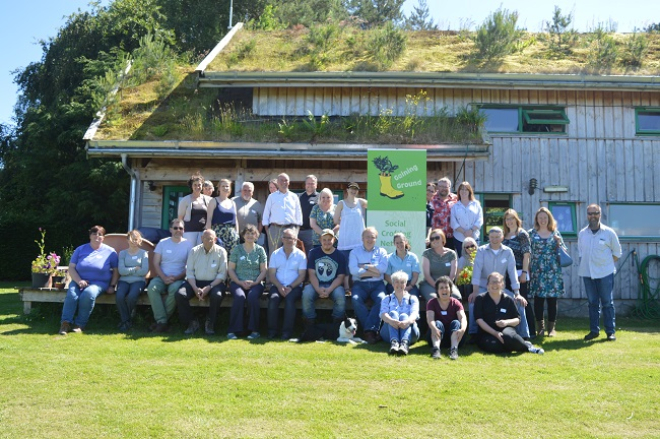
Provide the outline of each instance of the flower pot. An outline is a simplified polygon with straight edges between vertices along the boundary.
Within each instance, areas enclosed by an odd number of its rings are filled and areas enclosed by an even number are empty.
[[[65,283],[65,277],[63,276],[52,276],[52,286],[57,289],[64,289]]]
[[[44,273],[36,273],[32,273],[32,288],[50,288],[52,284],[52,279],[50,274]]]

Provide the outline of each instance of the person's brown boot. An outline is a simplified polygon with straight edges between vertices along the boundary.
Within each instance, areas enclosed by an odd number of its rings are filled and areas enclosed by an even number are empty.
[[[537,334],[535,334],[539,337],[543,337],[545,334],[545,325],[544,320],[540,320],[542,321],[536,321]]]
[[[548,324],[548,337],[555,337],[556,335],[556,322],[553,322],[549,321]]]
[[[67,335],[68,332],[71,332],[71,326],[69,322],[63,321],[59,330],[59,335]]]

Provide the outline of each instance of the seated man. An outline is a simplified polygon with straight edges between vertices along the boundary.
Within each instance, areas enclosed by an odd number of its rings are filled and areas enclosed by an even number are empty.
[[[225,289],[225,282],[227,274],[227,255],[224,248],[216,244],[216,233],[210,229],[206,229],[202,235],[202,243],[191,250],[188,256],[186,266],[186,281],[175,296],[181,322],[188,327],[184,334],[194,334],[199,328],[198,320],[194,319],[190,303],[191,298],[196,297],[201,301],[210,298],[209,313],[205,325],[205,333],[210,336],[215,334],[214,328],[219,307],[222,300],[222,295]]]
[[[345,291],[343,283],[346,272],[346,262],[343,254],[334,247],[335,235],[331,229],[324,229],[320,238],[322,247],[312,249],[309,253],[307,268],[310,283],[304,288],[302,296],[302,304],[303,316],[307,326],[314,325],[316,317],[314,302],[319,298],[331,297],[334,303],[332,314],[333,321],[343,320],[345,316]]]
[[[515,302],[510,296],[504,294],[504,279],[501,274],[494,272],[487,277],[487,292],[477,296],[474,305],[474,313],[479,328],[477,344],[484,352],[497,353],[517,351],[544,354],[544,349],[534,347],[531,343],[526,341],[516,332],[515,328],[521,321]]]
[[[268,338],[272,339],[277,336],[278,327],[279,307],[281,300],[285,299],[285,306],[282,339],[286,340],[291,338],[295,321],[296,306],[295,302],[301,297],[307,261],[304,253],[295,246],[297,239],[297,228],[286,228],[282,234],[283,246],[272,253],[268,271],[269,280],[272,284],[269,294],[268,313]]]
[[[384,274],[387,268],[388,262],[386,250],[375,245],[378,233],[374,227],[368,227],[362,233],[362,239],[363,245],[352,250],[349,257],[349,269],[353,278],[352,303],[359,322],[363,329],[365,339],[370,345],[378,342],[380,337],[378,333],[380,322],[380,307],[381,301],[385,296]],[[374,302],[370,311],[365,303],[369,298]]]
[[[167,322],[176,309],[175,295],[183,283],[186,274],[185,267],[189,251],[193,246],[191,242],[183,238],[184,228],[183,220],[173,219],[170,224],[171,238],[162,239],[157,245],[154,252],[154,268],[157,276],[150,281],[147,291],[155,321],[151,328],[155,332],[164,332],[168,329]],[[164,301],[161,295],[166,292],[167,294]]]
[[[516,329],[519,335],[524,338],[529,338],[530,336],[525,313],[526,299],[519,293],[520,285],[517,275],[515,259],[512,249],[502,244],[503,238],[503,231],[498,227],[492,227],[489,231],[489,243],[478,248],[474,260],[472,282],[473,292],[468,296],[469,308],[469,320],[468,331],[473,338],[477,333],[477,326],[473,310],[474,301],[478,294],[486,291],[487,283],[487,278],[491,273],[496,272],[504,276],[508,274],[513,292],[504,290],[504,292],[514,298],[522,320]],[[473,343],[475,339],[471,338],[469,343]]]

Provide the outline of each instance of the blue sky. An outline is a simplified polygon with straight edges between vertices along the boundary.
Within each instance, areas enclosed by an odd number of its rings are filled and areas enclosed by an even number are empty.
[[[573,11],[575,28],[582,31],[587,30],[600,22],[616,22],[620,32],[631,32],[635,27],[642,28],[651,23],[660,22],[660,0],[631,0],[625,1],[603,0],[555,0],[547,2],[524,0],[495,1],[489,0],[453,1],[427,0],[434,20],[441,29],[457,29],[468,26],[473,28],[482,22],[487,15],[499,6],[519,12],[519,25],[531,31],[538,31],[542,29],[543,23],[551,18],[554,5],[558,5],[564,12]],[[56,35],[57,31],[66,21],[66,17],[80,9],[90,10],[89,0],[1,0],[0,5],[0,16],[4,17],[0,32],[0,123],[11,123],[13,108],[17,98],[17,91],[11,71],[25,67],[32,62],[39,61],[42,53],[38,41],[47,39]],[[404,8],[408,12],[417,4],[417,0],[407,0]],[[101,5],[108,5],[112,0],[102,0]],[[234,0],[237,2],[250,0]]]

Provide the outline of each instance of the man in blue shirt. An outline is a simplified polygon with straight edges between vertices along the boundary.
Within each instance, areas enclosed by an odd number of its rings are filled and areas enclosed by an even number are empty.
[[[378,235],[377,230],[373,227],[367,227],[362,234],[363,245],[352,250],[349,259],[349,268],[353,279],[352,302],[355,313],[364,331],[364,338],[370,345],[379,341],[380,337],[378,333],[380,318],[379,314],[381,301],[386,295],[383,279],[387,268],[388,262],[386,250],[375,245]],[[365,301],[370,298],[373,304],[370,310],[366,306]]]

